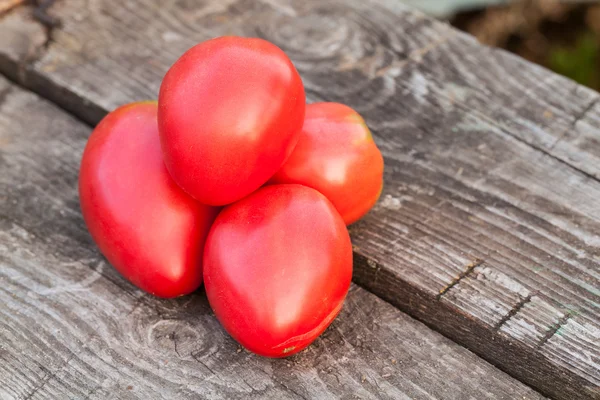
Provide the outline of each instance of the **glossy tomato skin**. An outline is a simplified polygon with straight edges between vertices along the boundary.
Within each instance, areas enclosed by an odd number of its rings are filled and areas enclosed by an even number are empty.
[[[314,189],[299,185],[273,185],[264,187],[240,201],[223,209],[210,230],[204,256],[204,275],[206,292],[211,306],[219,320],[232,337],[246,348],[262,356],[285,357],[301,351],[322,333],[340,311],[351,281],[352,271],[352,247],[345,224],[330,202]]]
[[[204,42],[188,50],[168,71],[160,87],[158,120],[165,163],[176,182],[189,194],[204,204],[223,205],[239,200],[259,188],[279,169],[297,142],[304,117],[305,107],[305,93],[299,74],[283,51],[274,45],[262,39],[234,37],[221,37]]]
[[[85,222],[94,240],[109,262],[124,276],[138,287],[157,296],[168,298],[187,294],[196,289],[202,282],[202,258],[204,241],[211,225],[219,209],[200,204],[183,192],[170,177],[163,163],[157,127],[157,102],[142,102],[122,106],[106,116],[91,134],[85,149],[81,163],[79,182],[80,203]]]
[[[299,141],[291,155],[282,167],[270,181],[272,183],[298,183],[314,188],[323,194],[332,202],[347,224],[355,222],[368,212],[376,202],[382,190],[384,165],[383,158],[373,139],[371,134],[363,119],[356,111],[345,105],[337,103],[316,103],[307,105],[305,120]]]

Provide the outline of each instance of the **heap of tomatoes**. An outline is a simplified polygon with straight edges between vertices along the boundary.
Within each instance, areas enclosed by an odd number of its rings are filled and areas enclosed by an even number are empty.
[[[157,101],[127,104],[108,114],[91,134],[82,158],[79,182],[81,209],[90,233],[104,255],[119,272],[139,288],[165,299],[188,294],[204,283],[209,303],[225,329],[246,348],[263,356],[280,357],[297,353],[318,337],[339,313],[350,285],[352,273],[352,247],[346,226],[362,217],[376,202],[382,189],[383,159],[363,119],[353,109],[338,103],[305,104],[305,91],[299,74],[283,51],[269,42],[255,38],[223,37],[203,42],[190,49],[166,72]]]

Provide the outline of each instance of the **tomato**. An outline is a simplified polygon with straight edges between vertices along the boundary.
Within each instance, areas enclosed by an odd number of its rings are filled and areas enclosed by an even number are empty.
[[[118,271],[139,288],[161,297],[173,297],[189,293],[196,289],[202,282],[202,255],[204,242],[211,224],[218,212],[217,208],[199,204],[181,190],[170,177],[163,163],[157,127],[157,108],[156,101],[130,104],[119,108],[106,116],[91,134],[85,149],[81,163],[79,182],[80,203],[84,218],[91,235],[106,258]]]
[[[204,257],[204,277],[207,296],[216,316],[230,335],[246,348],[260,355],[272,357],[285,357],[301,351],[322,333],[340,311],[351,281],[352,269],[352,247],[345,224],[331,203],[322,195],[313,189],[304,186],[291,184],[266,186],[242,200],[223,209],[213,225],[207,240]]]
[[[305,113],[305,95],[301,78],[289,59],[281,49],[262,39],[234,37],[222,37],[201,43],[187,51],[168,71],[160,88],[158,117],[160,134],[165,163],[175,181],[189,194],[204,204],[223,205],[236,201],[256,190],[272,177],[292,151],[298,139]]]
[[[373,139],[371,134],[362,117],[350,107],[337,103],[315,103],[307,106],[305,120],[299,142],[289,158],[275,176],[271,179],[270,183],[299,183],[313,188],[321,192],[332,202],[347,224],[355,222],[368,212],[376,202],[382,190],[384,165],[382,156]]]

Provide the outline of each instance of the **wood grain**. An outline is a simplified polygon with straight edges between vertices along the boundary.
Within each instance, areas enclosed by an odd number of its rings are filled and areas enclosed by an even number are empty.
[[[356,260],[355,281],[549,396],[565,399],[600,398],[600,221],[598,167],[600,132],[598,94],[501,51],[482,47],[470,38],[390,0],[340,1],[229,0],[220,2],[75,0],[57,3],[50,11],[63,22],[32,56],[24,40],[0,52],[0,70],[88,122],[96,123],[108,109],[129,101],[155,97],[163,74],[182,52],[199,41],[228,33],[263,37],[281,46],[292,58],[304,80],[310,100],[343,101],[363,113],[386,159],[385,189],[377,206],[364,220],[351,227]],[[0,33],[40,42],[39,36],[24,7],[0,21]]]
[[[315,344],[293,358],[276,360],[258,357],[242,350],[222,329],[209,308],[203,292],[172,300],[160,300],[137,290],[105,262],[91,241],[78,208],[77,181],[78,164],[90,129],[37,96],[10,85],[0,79],[0,296],[0,399],[68,398],[73,399],[201,398],[226,399],[342,398],[445,399],[485,398],[506,399],[542,399],[540,395],[466,350],[357,286],[353,286],[340,316]]]
[[[437,52],[433,52],[423,60],[420,70],[430,82],[452,82],[456,85],[443,93],[465,106],[483,119],[488,119],[505,132],[541,151],[597,179],[600,175],[597,161],[600,156],[600,148],[597,142],[600,132],[598,121],[598,111],[600,107],[600,94],[594,91],[513,55],[480,45],[472,38],[462,34],[444,44]]]

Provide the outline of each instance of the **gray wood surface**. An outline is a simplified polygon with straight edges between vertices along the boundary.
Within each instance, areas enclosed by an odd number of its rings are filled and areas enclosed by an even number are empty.
[[[33,94],[10,85],[0,77],[0,359],[0,399],[142,399],[251,398],[281,399],[285,398],[496,399],[542,399],[541,395],[497,369],[467,350],[411,318],[354,284],[341,314],[317,342],[297,356],[277,360],[261,358],[242,350],[223,330],[210,310],[203,291],[174,300],[160,300],[137,290],[108,265],[96,249],[87,232],[78,207],[77,180],[79,162],[90,128]]]
[[[364,115],[386,159],[386,186],[378,206],[362,221],[351,227],[356,259],[355,281],[544,393],[562,399],[600,398],[600,131],[598,94],[506,53],[484,47],[447,26],[404,8],[395,0],[307,1],[262,0],[258,1],[229,0],[218,2],[113,0],[58,1],[49,12],[63,21],[61,26],[48,30],[32,20],[25,6],[0,19],[0,71],[92,124],[98,121],[105,112],[124,102],[155,97],[163,74],[182,52],[197,42],[217,35],[232,34],[266,37],[286,50],[301,72],[310,100],[329,100],[346,102]]]

